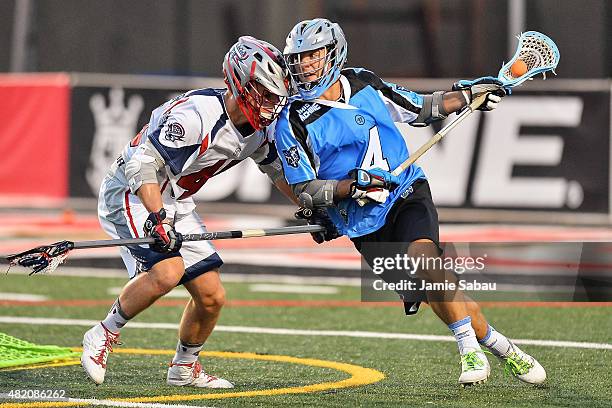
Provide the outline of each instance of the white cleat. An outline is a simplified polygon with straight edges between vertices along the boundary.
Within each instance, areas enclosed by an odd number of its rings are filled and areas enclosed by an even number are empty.
[[[216,389],[231,388],[235,387],[232,383],[224,379],[207,374],[203,371],[199,361],[194,361],[196,362],[183,364],[171,363],[167,376],[167,384],[178,386],[186,386],[202,388],[214,388]]]
[[[520,380],[530,384],[542,384],[546,379],[546,372],[545,370],[536,359],[519,349],[516,345],[512,344],[513,350],[507,357],[500,357],[501,360],[505,362],[505,370]]]
[[[490,374],[490,365],[484,353],[480,350],[475,350],[461,355],[461,360],[462,372],[459,378],[459,382],[463,387],[486,382]]]
[[[83,340],[83,351],[81,357],[81,364],[88,376],[98,385],[103,383],[106,371],[107,361],[109,353],[112,352],[112,345],[118,344],[119,334],[109,331],[101,322],[85,333]]]

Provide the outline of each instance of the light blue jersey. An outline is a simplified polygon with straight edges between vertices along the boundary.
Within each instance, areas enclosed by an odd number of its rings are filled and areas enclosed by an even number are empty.
[[[283,164],[285,176],[289,184],[296,184],[314,179],[329,180],[340,180],[348,178],[349,171],[356,168],[370,169],[376,167],[392,171],[409,157],[409,152],[402,136],[394,122],[412,123],[421,111],[423,96],[393,84],[384,82],[373,73],[364,69],[350,68],[342,71],[341,81],[345,103],[317,100],[307,102],[296,100],[286,106],[278,120],[276,130],[276,146]],[[329,207],[328,211],[339,232],[353,238],[376,231],[384,225],[386,217],[396,200],[418,179],[426,178],[421,168],[414,164],[398,176],[402,182],[389,196],[385,203],[369,203],[361,208],[353,198],[342,199],[336,207]]]

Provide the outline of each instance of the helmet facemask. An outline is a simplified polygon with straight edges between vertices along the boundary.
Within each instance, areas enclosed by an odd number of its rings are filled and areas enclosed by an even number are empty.
[[[238,104],[241,110],[246,117],[253,128],[257,130],[270,125],[278,116],[287,102],[287,97],[277,95],[266,88],[255,80],[251,80],[243,87],[243,91],[237,99]]]
[[[287,65],[292,78],[297,87],[305,91],[309,91],[318,85],[325,79],[331,76],[331,72],[334,68],[338,54],[336,44],[325,47],[312,51],[306,51],[301,53],[291,54],[287,56]],[[305,61],[304,56],[310,53],[310,58]],[[314,75],[314,78],[308,78]],[[305,65],[308,68],[304,69]]]

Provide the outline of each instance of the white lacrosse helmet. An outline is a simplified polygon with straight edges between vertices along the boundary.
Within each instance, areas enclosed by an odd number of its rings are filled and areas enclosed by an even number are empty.
[[[250,36],[241,36],[224,57],[223,66],[223,71],[225,83],[237,102],[241,110],[254,129],[260,129],[271,124],[277,117],[286,103],[289,95],[289,81],[285,62],[280,51],[270,44]]]
[[[310,19],[297,23],[286,38],[286,45],[283,53],[286,59],[290,74],[301,98],[305,100],[315,99],[325,92],[331,85],[337,81],[347,58],[347,43],[343,32],[339,25],[323,18]],[[326,48],[326,55],[320,58],[324,61],[322,73],[315,80],[306,80],[304,76],[318,71],[321,67],[308,72],[301,72],[300,54],[307,51],[313,51],[321,48]]]

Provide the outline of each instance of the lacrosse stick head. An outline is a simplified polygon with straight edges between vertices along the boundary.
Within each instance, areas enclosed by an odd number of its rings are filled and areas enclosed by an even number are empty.
[[[505,87],[512,87],[520,84],[538,74],[542,73],[545,80],[547,72],[552,71],[556,76],[555,69],[559,63],[560,55],[559,51],[553,40],[541,33],[534,31],[528,31],[518,36],[519,42],[515,53],[511,60],[503,65],[498,74],[498,79],[503,82]],[[512,74],[511,66],[520,58],[527,66],[527,72],[520,76],[516,77]]]
[[[10,265],[19,265],[33,270],[29,275],[40,273],[49,273],[56,269],[65,259],[68,255],[69,251],[74,248],[74,243],[70,241],[62,241],[47,245],[41,246],[19,253],[7,256]]]

